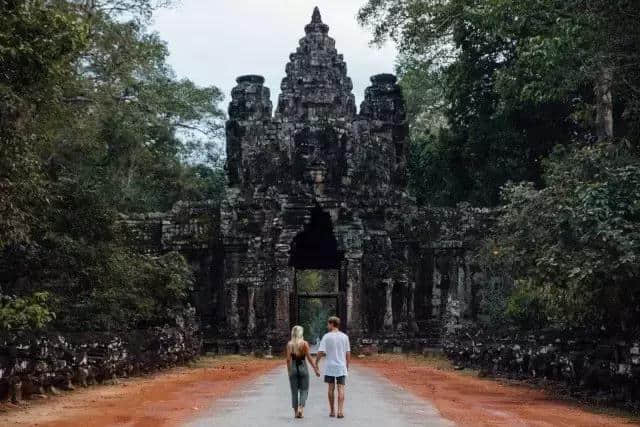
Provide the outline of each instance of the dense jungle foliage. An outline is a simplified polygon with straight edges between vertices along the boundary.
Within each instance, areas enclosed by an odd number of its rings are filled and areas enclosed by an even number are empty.
[[[631,0],[367,0],[357,19],[372,30],[373,42],[396,41],[400,53],[397,67],[407,100],[411,130],[410,190],[420,203],[453,206],[460,202],[498,207],[499,218],[478,262],[509,274],[514,284],[489,290],[483,306],[491,323],[533,328],[548,326],[599,328],[622,334],[637,332],[640,322],[640,1]],[[167,46],[146,27],[154,9],[168,5],[169,0],[0,0],[0,331],[50,327],[72,330],[109,330],[162,325],[186,307],[192,279],[189,267],[179,254],[150,257],[130,248],[116,230],[116,214],[167,210],[178,200],[219,199],[225,183],[215,142],[221,131],[220,90],[177,79],[167,63]]]
[[[150,0],[0,0],[0,331],[49,326],[70,330],[112,330],[162,325],[187,306],[192,273],[181,255],[170,253],[157,259],[137,252],[127,246],[115,227],[118,213],[166,211],[178,200],[218,199],[225,183],[213,141],[219,134],[223,114],[217,107],[223,96],[216,87],[198,87],[190,81],[177,79],[166,61],[168,53],[165,43],[145,27],[153,11],[167,2]]]
[[[452,206],[463,201],[482,206],[501,206],[498,222],[482,253],[482,262],[508,272],[516,285],[490,291],[485,303],[491,322],[525,327],[570,326],[602,329],[621,334],[637,331],[640,320],[640,53],[640,1],[626,0],[370,0],[360,9],[359,22],[371,29],[374,42],[395,41],[399,47],[398,71],[407,98],[412,137],[411,190],[419,202]]]

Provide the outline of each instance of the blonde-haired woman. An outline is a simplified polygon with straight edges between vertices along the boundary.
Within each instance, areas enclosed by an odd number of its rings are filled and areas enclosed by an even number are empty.
[[[286,350],[286,360],[292,396],[292,405],[295,418],[303,418],[303,411],[307,399],[309,387],[309,374],[305,360],[306,359],[315,371],[316,376],[321,376],[318,368],[311,357],[309,344],[304,340],[303,335],[304,331],[302,326],[293,326],[291,333],[291,340],[287,343]]]

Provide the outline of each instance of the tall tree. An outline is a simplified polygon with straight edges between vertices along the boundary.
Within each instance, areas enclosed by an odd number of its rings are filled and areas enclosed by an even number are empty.
[[[638,280],[640,276],[640,162],[638,150],[608,143],[578,148],[557,150],[545,164],[545,189],[537,190],[527,183],[512,184],[504,188],[505,206],[492,236],[487,243],[485,257],[488,262],[513,275],[519,291],[526,290],[525,294],[536,295],[543,300],[546,313],[556,324],[605,329],[612,333],[637,333],[640,317],[640,288]]]
[[[117,212],[168,210],[180,198],[218,198],[224,183],[222,171],[205,149],[216,142],[223,114],[217,105],[223,96],[216,87],[199,88],[188,80],[178,80],[167,63],[168,49],[156,34],[147,32],[145,25],[158,1],[142,0],[49,1],[41,0],[11,1],[0,1],[0,94],[4,103],[0,104],[0,211],[0,328],[40,325],[51,319],[60,328],[98,329],[133,328],[165,323],[186,306],[192,274],[182,256],[172,253],[157,258],[142,254],[129,247],[116,226]],[[29,319],[16,315],[18,307],[28,307]]]
[[[79,52],[84,46],[86,32],[83,25],[77,21],[72,9],[68,7],[51,8],[45,1],[19,1],[1,0],[0,6],[0,247],[30,238],[31,226],[39,220],[38,213],[47,200],[36,151],[37,147],[42,141],[42,136],[34,132],[37,115],[57,93],[57,82],[67,77]]]
[[[529,180],[541,185],[541,163],[554,145],[598,135],[601,139],[610,136],[616,123],[622,137],[637,135],[637,97],[625,95],[633,92],[637,78],[637,52],[631,47],[640,41],[633,17],[638,17],[637,2],[632,1],[488,0],[375,0],[367,3],[360,11],[360,21],[372,28],[375,42],[390,37],[396,41],[403,56],[440,76],[448,130],[413,135],[419,169],[412,168],[414,190],[420,198],[450,205],[462,200],[485,204],[496,204],[499,199],[499,187],[510,180]],[[415,70],[399,67],[402,79],[412,81],[410,87],[418,88]],[[419,90],[408,90],[410,100]],[[432,86],[433,82],[425,81],[424,86]]]

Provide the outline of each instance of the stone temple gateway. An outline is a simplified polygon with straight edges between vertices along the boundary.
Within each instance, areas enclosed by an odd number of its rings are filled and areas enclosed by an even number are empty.
[[[224,254],[223,305],[227,334],[274,342],[283,341],[298,314],[297,271],[305,268],[338,270],[337,309],[349,334],[362,339],[392,335],[396,337],[437,339],[446,303],[442,296],[450,293],[463,302],[465,315],[472,316],[472,266],[464,244],[473,232],[455,224],[466,212],[418,209],[406,193],[406,170],[409,145],[404,99],[394,75],[384,74],[373,76],[358,115],[345,61],[316,8],[296,51],[291,54],[274,114],[269,91],[260,75],[240,76],[233,91],[226,125],[229,187],[220,212],[220,230]],[[480,217],[483,213],[469,209],[466,217]]]
[[[201,319],[206,345],[215,352],[242,352],[283,344],[292,325],[298,322],[302,298],[298,283],[301,272],[309,269],[329,271],[337,284],[320,296],[332,300],[355,346],[415,349],[439,345],[443,327],[453,327],[476,318],[480,302],[479,291],[490,278],[474,258],[477,246],[492,218],[489,210],[460,206],[456,208],[418,207],[406,192],[409,145],[404,99],[394,75],[384,74],[373,76],[358,113],[345,61],[316,8],[296,51],[290,55],[275,112],[263,78],[256,75],[240,76],[232,93],[226,130],[228,189],[219,211],[210,202],[178,203],[171,212],[124,218],[139,246],[148,252],[181,251],[196,271],[195,305]]]

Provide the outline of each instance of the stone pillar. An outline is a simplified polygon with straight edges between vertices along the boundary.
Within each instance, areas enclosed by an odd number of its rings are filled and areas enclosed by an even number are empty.
[[[351,335],[361,335],[362,327],[360,308],[361,272],[361,258],[358,256],[348,257],[346,271],[346,285],[345,289],[346,317],[347,326]]]
[[[432,317],[436,318],[440,315],[441,293],[441,286],[442,276],[439,268],[438,261],[438,256],[434,252],[433,259],[433,263],[432,298],[431,304],[432,310]]]
[[[393,279],[389,278],[383,281],[385,289],[385,309],[383,325],[385,330],[390,331],[393,329]]]
[[[408,317],[409,329],[413,332],[417,332],[418,328],[416,321],[415,308],[415,294],[416,284],[413,280],[409,282],[408,287],[409,294],[408,295]]]
[[[473,276],[472,266],[473,264],[472,255],[465,253],[464,259],[465,281],[465,300],[466,304],[465,311],[465,315],[468,319],[472,319],[474,314],[473,306],[474,304]]]
[[[248,294],[247,313],[247,335],[250,337],[254,337],[256,330],[256,322],[255,299],[257,287],[255,284],[249,284],[247,290]]]
[[[401,318],[402,321],[405,322],[408,320],[409,315],[408,310],[409,288],[409,284],[408,279],[406,273],[403,272],[399,281],[399,285],[401,286],[402,292]]]
[[[289,268],[279,268],[276,274],[276,281],[281,282],[274,286],[275,293],[274,298],[274,333],[279,336],[286,336],[290,326],[290,309],[289,298],[292,286],[292,273]]]
[[[294,273],[294,269],[288,265],[289,253],[289,245],[277,244],[275,259],[276,263],[275,280],[273,284],[274,296],[274,310],[272,320],[272,336],[279,339],[288,337],[290,326],[290,307],[289,300],[291,292],[293,292]]]
[[[465,265],[465,257],[461,255],[457,257],[457,298],[459,302],[460,314],[461,316],[466,312],[467,308],[467,277]]]
[[[228,324],[230,331],[232,335],[238,335],[240,325],[240,321],[238,309],[238,284],[236,280],[231,280],[227,282],[228,288],[227,287],[229,305],[228,316]]]
[[[409,286],[408,277],[403,267],[403,270],[400,274],[400,276],[396,282],[396,286],[398,286],[400,293],[400,308],[399,319],[396,319],[396,329],[401,332],[406,332],[408,328],[409,312]]]
[[[234,336],[238,334],[240,320],[238,310],[238,284],[240,273],[240,259],[243,254],[239,252],[232,251],[231,246],[224,249],[227,250],[224,267],[224,303],[227,328],[227,335],[232,335]]]

